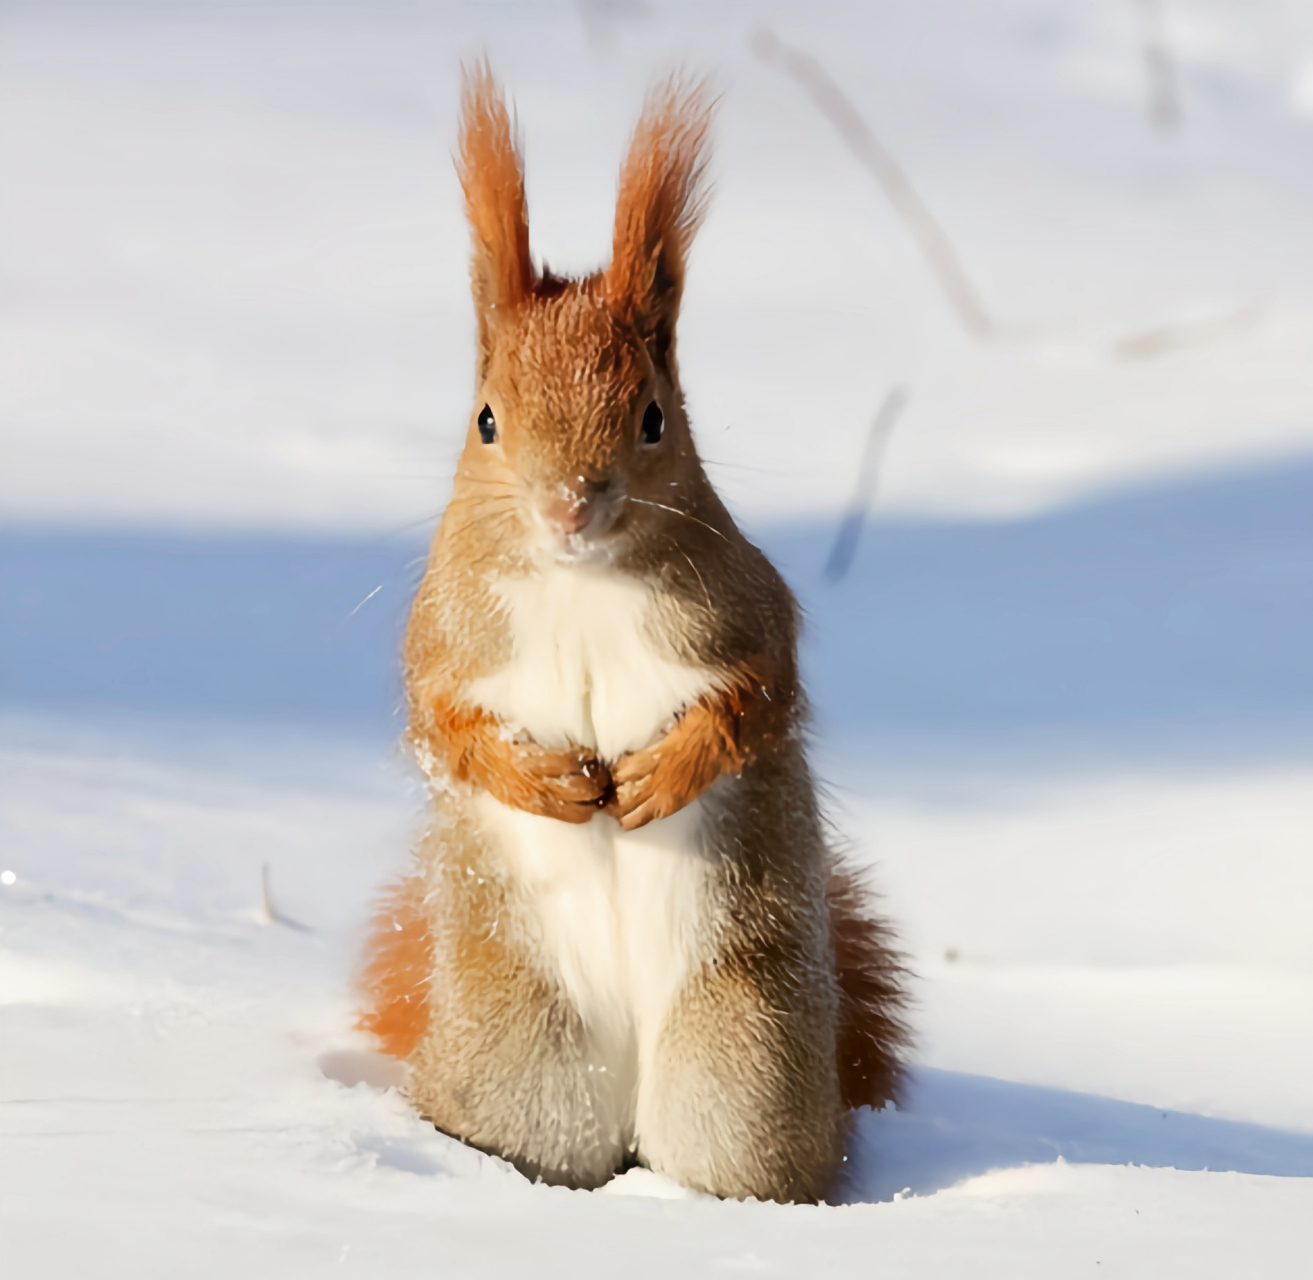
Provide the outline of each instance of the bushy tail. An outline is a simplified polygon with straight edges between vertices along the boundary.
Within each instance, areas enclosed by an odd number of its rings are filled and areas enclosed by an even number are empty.
[[[429,1019],[429,988],[435,962],[425,903],[425,883],[419,875],[399,881],[386,894],[372,923],[361,980],[367,1008],[356,1025],[376,1035],[384,1052],[403,1059],[409,1056],[426,1032]]]
[[[846,1106],[879,1108],[898,1095],[902,1072],[901,1058],[911,1039],[904,1017],[908,1002],[906,974],[899,954],[894,950],[890,930],[874,911],[874,896],[859,873],[837,856],[832,861],[826,886],[841,1003],[838,1061],[841,1092]]]

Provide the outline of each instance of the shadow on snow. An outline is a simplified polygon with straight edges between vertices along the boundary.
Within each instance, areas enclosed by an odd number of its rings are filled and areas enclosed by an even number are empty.
[[[903,1109],[859,1113],[844,1203],[888,1200],[903,1190],[925,1195],[991,1170],[1061,1158],[1073,1163],[1124,1164],[1313,1178],[1313,1136],[1123,1102],[1104,1097],[1013,1083],[990,1078],[922,1068],[913,1073]]]

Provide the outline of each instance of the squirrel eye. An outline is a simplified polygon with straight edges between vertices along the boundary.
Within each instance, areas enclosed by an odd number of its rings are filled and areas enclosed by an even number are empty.
[[[645,444],[653,445],[659,442],[662,438],[664,426],[664,420],[662,412],[656,401],[652,401],[648,405],[643,417],[641,429],[641,438]]]
[[[481,441],[485,444],[490,444],[495,441],[497,433],[496,421],[490,407],[486,403],[478,416],[477,423]]]

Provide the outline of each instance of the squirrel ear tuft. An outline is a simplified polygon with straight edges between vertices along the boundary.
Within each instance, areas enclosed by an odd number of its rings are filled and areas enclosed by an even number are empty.
[[[689,81],[677,74],[650,90],[620,175],[611,263],[604,274],[604,290],[611,305],[633,322],[648,343],[658,364],[668,365],[673,356],[675,326],[683,286],[688,249],[705,212],[708,191],[706,174],[708,137],[715,103],[706,80]]]
[[[471,69],[462,67],[461,115],[457,167],[472,233],[471,279],[478,323],[481,358],[486,363],[496,321],[512,312],[534,287],[535,275],[530,255],[528,221],[522,161],[514,126],[501,90],[485,57]]]

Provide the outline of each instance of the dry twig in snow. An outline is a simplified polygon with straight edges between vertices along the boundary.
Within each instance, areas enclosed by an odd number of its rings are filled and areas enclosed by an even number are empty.
[[[972,280],[967,274],[954,244],[893,156],[883,146],[852,103],[816,59],[809,54],[782,44],[769,29],[760,29],[751,38],[751,48],[762,60],[778,67],[802,86],[822,113],[831,121],[852,153],[877,180],[916,241],[942,291],[964,328],[975,338],[983,340],[998,336],[999,326],[987,310]]]

